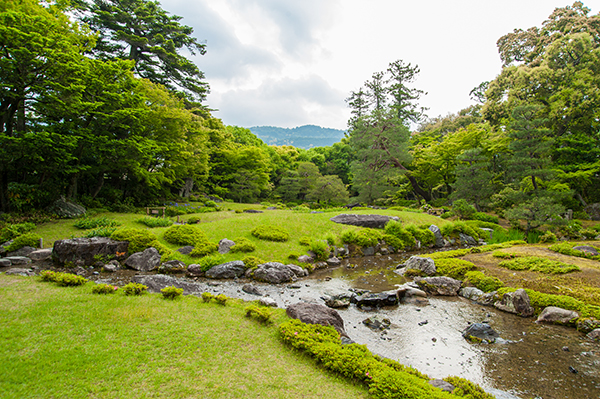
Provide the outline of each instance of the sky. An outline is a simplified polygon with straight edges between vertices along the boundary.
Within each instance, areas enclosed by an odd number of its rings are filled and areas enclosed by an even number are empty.
[[[212,113],[226,124],[244,127],[263,126],[294,127],[309,124],[338,129],[346,129],[350,113],[345,100],[352,91],[356,91],[376,72],[385,70],[389,63],[400,59],[421,69],[413,86],[428,93],[419,100],[419,106],[428,107],[428,117],[446,116],[474,104],[468,93],[483,81],[493,80],[501,71],[501,64],[496,45],[497,39],[517,28],[525,29],[542,24],[555,8],[572,5],[574,0],[250,0],[159,0],[163,8],[172,14],[182,16],[181,23],[194,28],[194,36],[208,47],[205,55],[187,55],[205,74],[211,89],[205,104],[216,111]],[[594,16],[600,12],[600,0],[583,1]]]

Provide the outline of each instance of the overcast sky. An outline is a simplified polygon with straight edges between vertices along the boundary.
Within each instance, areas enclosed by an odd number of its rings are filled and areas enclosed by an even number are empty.
[[[295,0],[160,0],[164,10],[183,17],[182,23],[193,27],[195,37],[207,44],[207,54],[191,57],[205,74],[211,90],[206,103],[225,124],[247,127],[265,125],[289,128],[309,124],[346,130],[349,111],[344,100],[376,72],[386,69],[389,63],[399,59],[420,67],[421,71],[414,86],[429,93],[420,100],[420,105],[429,108],[428,117],[454,113],[472,104],[468,93],[477,85],[498,75],[502,67],[495,43],[500,37],[516,28],[526,29],[541,24],[555,8],[572,5],[573,0]],[[585,4],[595,16],[600,10],[600,0],[586,0]]]

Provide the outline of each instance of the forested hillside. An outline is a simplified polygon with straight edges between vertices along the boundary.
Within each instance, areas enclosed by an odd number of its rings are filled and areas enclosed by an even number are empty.
[[[514,220],[526,220],[531,227],[551,221],[570,208],[582,215],[600,202],[600,20],[580,3],[557,9],[537,27],[508,33],[497,40],[503,70],[470,92],[477,104],[444,117],[428,118],[418,101],[423,92],[414,86],[420,68],[399,59],[367,79],[362,88],[349,94],[347,101],[352,111],[348,132],[309,126],[283,130],[283,136],[270,127],[244,128],[224,125],[205,103],[209,85],[200,69],[181,54],[203,54],[207,44],[193,36],[193,30],[149,0],[97,0],[78,3],[4,0],[0,5],[0,199],[2,212],[26,212],[46,207],[61,195],[89,207],[129,208],[206,194],[242,202],[269,201],[295,203],[342,204],[348,201],[382,205],[427,203],[441,207],[461,198],[482,211],[495,210]]]
[[[330,146],[338,142],[345,137],[345,131],[336,129],[326,128],[314,125],[305,125],[300,127],[290,128],[284,128],[269,126],[261,126],[249,127],[250,131],[262,140],[269,145],[290,145],[296,147],[307,149],[314,147],[321,147]]]

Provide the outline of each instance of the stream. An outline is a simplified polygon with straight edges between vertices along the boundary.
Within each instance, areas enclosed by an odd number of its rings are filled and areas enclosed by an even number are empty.
[[[528,398],[551,399],[575,399],[600,398],[600,345],[591,341],[575,329],[561,326],[536,324],[533,318],[524,318],[477,304],[461,297],[439,297],[429,297],[429,305],[411,305],[407,304],[367,311],[352,305],[346,309],[337,309],[344,320],[345,330],[353,341],[365,345],[374,353],[413,367],[433,378],[442,378],[453,375],[460,376],[476,383],[500,399]],[[196,279],[207,291],[253,301],[258,298],[241,290],[242,285],[251,283],[284,308],[301,300],[323,304],[322,296],[346,292],[350,289],[365,289],[375,292],[389,291],[409,280],[393,272],[397,265],[407,259],[409,254],[397,255],[345,259],[340,267],[317,270],[308,277],[287,285],[270,285],[244,279],[226,281],[220,280]],[[470,323],[486,322],[501,335],[501,343],[489,344],[474,344],[466,341],[460,334]],[[373,331],[361,322],[374,315],[389,319],[392,324],[388,330]],[[135,271],[120,271],[109,280],[128,279],[127,274],[134,275]]]

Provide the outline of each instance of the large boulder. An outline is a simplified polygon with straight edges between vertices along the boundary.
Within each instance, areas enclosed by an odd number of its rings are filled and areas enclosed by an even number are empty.
[[[519,289],[513,292],[505,293],[500,301],[495,302],[494,305],[497,309],[519,315],[523,317],[529,317],[533,316],[534,312],[533,308],[530,304],[530,300],[527,294],[524,289]]]
[[[435,263],[433,259],[424,257],[416,256],[411,256],[404,264],[405,269],[413,269],[422,271],[425,275],[431,276],[436,273],[436,268]]]
[[[153,270],[159,267],[161,263],[161,256],[157,249],[152,247],[146,249],[142,252],[135,253],[128,257],[125,263],[126,266],[133,269],[144,272]]]
[[[296,319],[308,324],[318,324],[326,326],[333,326],[341,336],[347,336],[347,335],[344,329],[344,323],[342,318],[337,311],[321,305],[312,303],[299,302],[299,303],[294,304],[287,307],[286,312],[289,317]]]
[[[297,270],[298,266],[294,265],[286,265],[276,262],[267,262],[269,263],[259,264],[257,268],[249,274],[256,280],[275,284],[285,283],[297,280]]]
[[[235,242],[231,240],[224,238],[219,241],[218,249],[218,253],[221,254],[225,254],[229,253],[231,249],[235,244]]]
[[[66,218],[70,219],[80,217],[86,214],[86,209],[82,206],[74,203],[67,200],[64,197],[58,200],[57,200],[50,206],[49,211],[53,213],[62,218]]]
[[[565,325],[574,323],[579,317],[578,313],[574,311],[552,306],[548,306],[541,312],[536,321],[538,323],[545,323],[558,324]]]
[[[472,342],[479,342],[494,343],[499,336],[499,334],[494,330],[486,323],[473,323],[466,328],[462,333],[462,336],[466,339]]]
[[[434,225],[430,225],[429,229],[434,235],[435,239],[434,246],[436,248],[443,248],[445,245],[445,241],[439,227]]]
[[[206,277],[216,279],[230,279],[239,277],[243,276],[246,270],[246,267],[243,261],[233,261],[218,265],[213,267],[206,272]]]
[[[93,265],[99,256],[114,257],[117,253],[124,254],[127,252],[129,243],[126,241],[116,241],[106,237],[94,237],[92,238],[75,238],[55,241],[53,248],[52,255],[55,262],[62,264],[69,262],[79,265]]]
[[[462,282],[446,276],[438,276],[434,277],[425,277],[427,278],[416,277],[414,280],[420,289],[431,295],[452,296],[457,296],[462,284]]]
[[[365,215],[345,214],[341,214],[329,219],[336,223],[356,226],[372,228],[383,228],[389,220],[400,220],[396,217],[393,217],[381,215]]]

